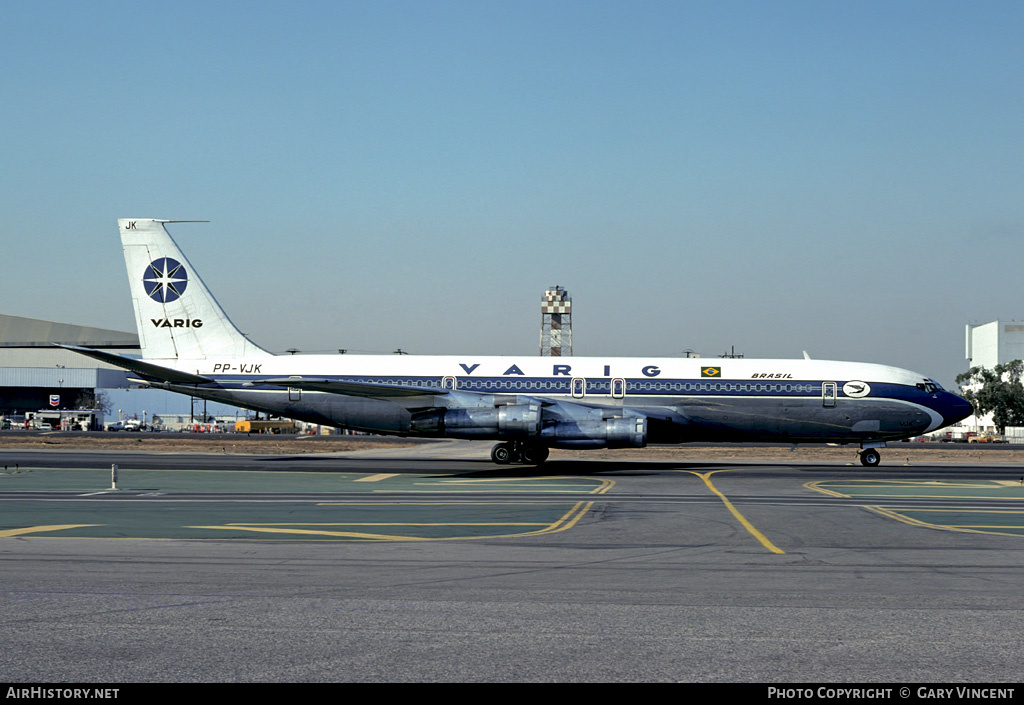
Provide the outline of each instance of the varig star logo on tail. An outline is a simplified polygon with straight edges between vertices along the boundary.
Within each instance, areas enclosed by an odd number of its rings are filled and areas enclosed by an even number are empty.
[[[171,258],[166,257],[156,259],[146,268],[143,278],[144,287],[146,292],[151,298],[160,303],[169,303],[178,299],[185,291],[188,281],[186,271],[181,263]]]

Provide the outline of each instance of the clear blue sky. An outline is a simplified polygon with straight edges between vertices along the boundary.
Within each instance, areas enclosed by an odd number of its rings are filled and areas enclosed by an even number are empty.
[[[36,2],[4,2],[0,27],[2,308],[11,314],[127,330],[134,327],[115,219],[129,216],[212,220],[171,231],[239,327],[269,349],[536,355],[543,289],[558,283],[573,295],[576,355],[671,355],[690,349],[712,356],[733,347],[749,356],[835,358],[889,363],[931,374],[946,385],[964,368],[964,323],[1024,316],[1020,279],[1024,225],[1024,2],[690,2],[522,2]]]

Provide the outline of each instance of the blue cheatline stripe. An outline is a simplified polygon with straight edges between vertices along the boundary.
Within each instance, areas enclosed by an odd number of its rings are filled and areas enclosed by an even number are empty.
[[[800,398],[821,396],[823,381],[797,380],[738,380],[625,378],[627,395],[664,396],[771,396]],[[457,390],[476,393],[571,394],[571,377],[457,377]],[[442,376],[346,376],[306,374],[304,378],[356,383],[419,387],[426,391],[442,389]],[[909,401],[922,401],[929,396],[911,386],[872,382],[872,397],[897,397]],[[210,376],[226,389],[241,388],[243,384],[279,376],[266,375],[241,377],[218,376]],[[591,395],[611,395],[612,379],[591,379],[586,380],[586,394]],[[844,381],[826,380],[837,384],[836,395],[840,398],[847,397],[842,391]],[[248,391],[268,388],[246,387]],[[920,393],[921,400],[914,399]]]

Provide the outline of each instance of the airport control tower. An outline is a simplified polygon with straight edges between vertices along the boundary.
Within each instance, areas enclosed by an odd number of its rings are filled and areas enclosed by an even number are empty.
[[[547,290],[542,301],[542,321],[540,339],[540,356],[572,356],[572,332],[571,299],[565,289],[556,285]]]

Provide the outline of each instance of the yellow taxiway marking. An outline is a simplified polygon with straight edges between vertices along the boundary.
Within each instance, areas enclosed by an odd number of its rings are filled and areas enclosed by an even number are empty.
[[[572,508],[555,521],[550,523],[538,522],[523,523],[515,522],[473,523],[415,523],[411,522],[390,524],[369,522],[361,523],[304,523],[300,526],[443,526],[491,526],[522,527],[535,526],[541,528],[523,533],[478,536],[440,537],[425,537],[320,529],[302,529],[293,524],[286,523],[269,525],[261,524],[233,524],[218,526],[191,526],[186,528],[226,531],[243,531],[297,535],[309,535],[384,541],[436,541],[503,538],[533,536],[563,531],[573,527],[591,508],[594,502],[577,502]],[[487,502],[482,505],[505,504],[520,506],[527,503],[510,503]],[[441,505],[446,503],[437,503],[419,503]],[[395,503],[405,505],[418,503]],[[325,505],[342,503],[322,503]]]
[[[700,478],[709,489],[713,493],[720,498],[727,508],[746,530],[753,536],[768,550],[777,554],[784,554],[785,552],[777,547],[766,537],[759,531],[740,513],[724,494],[717,489],[710,480],[710,476],[719,472],[728,472],[724,470],[702,473],[691,471],[685,471]]]
[[[874,479],[870,480],[821,480],[804,483],[805,488],[831,496],[852,499],[870,497],[889,499],[895,501],[918,498],[933,499],[989,499],[994,495],[973,495],[960,492],[948,494],[938,494],[933,491],[919,494],[902,493],[868,492],[868,490],[920,489],[925,490],[933,490],[937,488],[953,490],[998,490],[1019,486],[1019,481],[999,481],[991,480],[969,481],[913,480],[889,480]]]
[[[980,530],[985,529],[1024,529],[1024,524],[1018,525],[996,525],[974,524],[955,524],[950,526],[954,528],[971,529],[976,529]]]
[[[270,526],[275,527],[298,526],[548,526],[550,522],[295,522],[291,523],[242,523],[228,525],[236,527],[251,527]]]
[[[899,508],[876,506],[866,506],[865,508],[886,517],[894,519],[908,525],[956,532],[975,533],[1009,536],[1020,538],[1021,534],[995,530],[1022,528],[1014,525],[996,525],[989,527],[982,525],[959,525],[955,524],[947,525],[936,524],[915,519],[902,513],[907,512],[922,511],[911,508]],[[1024,514],[1024,512],[1012,510],[969,510],[973,514]],[[948,509],[946,510],[928,510],[928,513],[965,513],[966,510]]]
[[[300,528],[282,528],[241,525],[231,525],[221,526],[191,526],[187,528],[214,530],[232,530],[247,531],[259,533],[276,533],[294,535],[307,535],[330,536],[342,538],[354,538],[397,541],[427,541],[432,539],[419,537],[337,531],[298,529]]]
[[[535,478],[456,478],[441,480],[436,483],[415,483],[427,486],[436,484],[444,486],[476,486],[496,483],[500,484],[511,483],[516,489],[523,488],[533,489],[564,488],[557,491],[593,494],[605,494],[614,486],[615,482],[611,480],[601,480],[599,484],[592,489],[587,489],[580,484],[573,482],[575,478],[563,477],[550,477],[543,480]]]
[[[361,478],[354,480],[357,482],[376,482],[388,479],[399,475],[396,473],[380,473]]]
[[[593,505],[593,502],[581,503],[576,504],[569,512],[547,529],[532,533],[537,534],[558,532],[572,527],[588,512]]]
[[[99,524],[72,524],[70,525],[46,525],[31,527],[26,527],[0,531],[0,538],[12,537],[17,536],[35,533],[57,531],[75,528],[80,528],[96,526],[102,526]]]
[[[315,506],[366,506],[370,507],[391,506],[451,506],[454,502],[444,501],[410,501],[397,500],[390,502],[362,502],[354,501],[318,502]],[[552,503],[565,504],[565,500],[558,499],[549,502],[541,501],[505,501],[499,500],[489,501],[459,502],[456,506],[495,506],[499,505],[514,506],[525,506],[529,505],[546,506]]]

